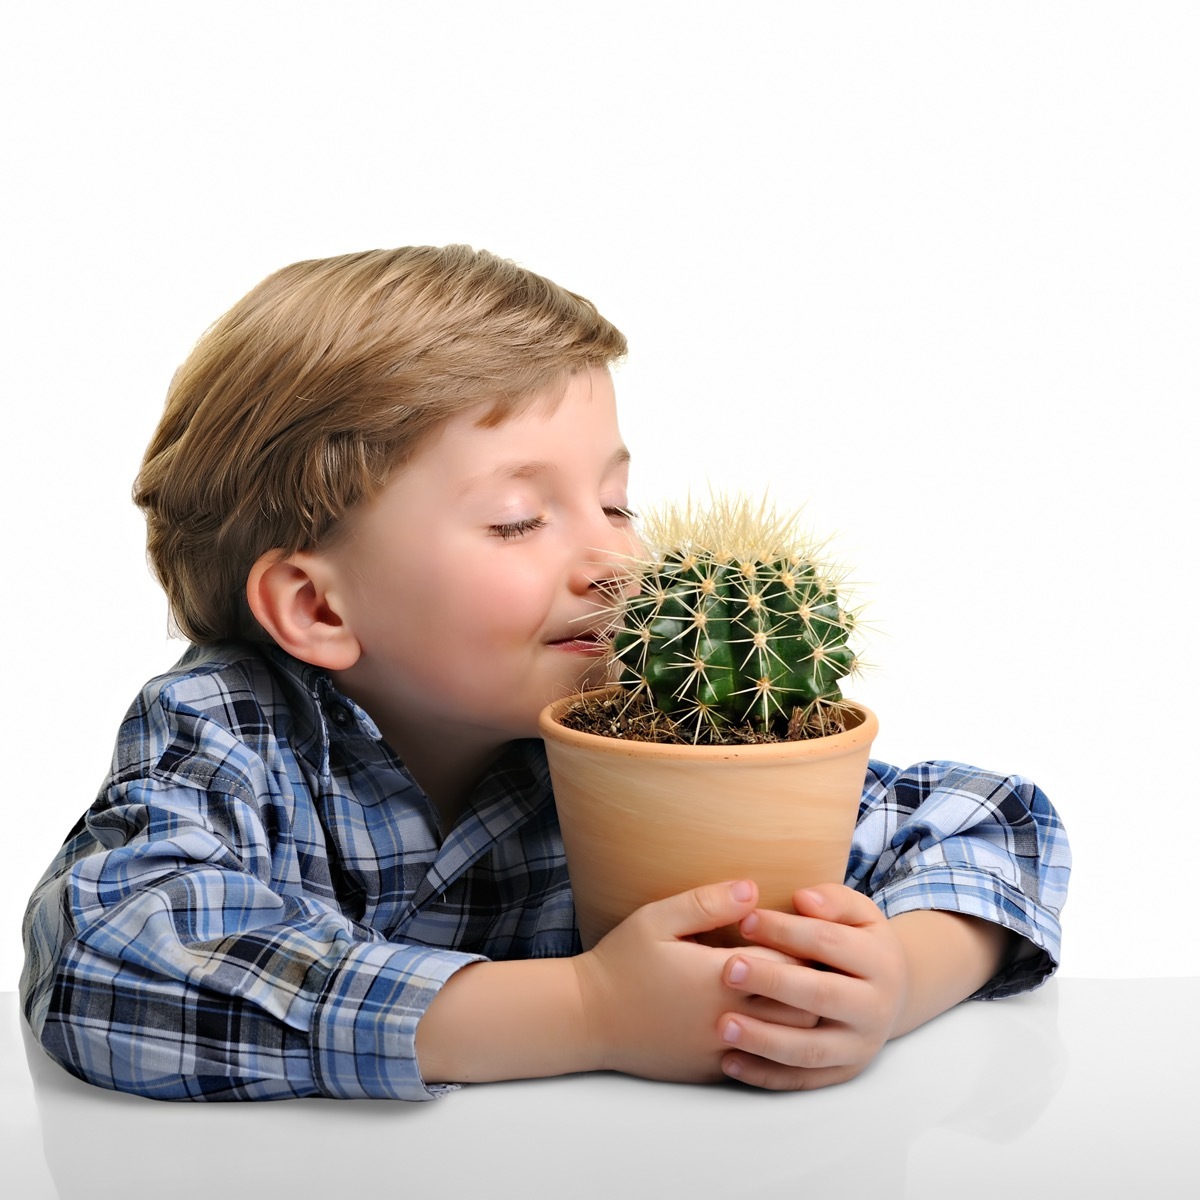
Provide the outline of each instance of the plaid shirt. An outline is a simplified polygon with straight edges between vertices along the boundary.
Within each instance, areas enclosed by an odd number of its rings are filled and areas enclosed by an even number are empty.
[[[94,1084],[164,1099],[278,1098],[309,1095],[424,1099],[448,1089],[423,1083],[413,1049],[417,1023],[447,977],[471,961],[570,955],[579,951],[572,900],[542,744],[535,740],[512,743],[480,786],[469,809],[443,841],[434,808],[388,748],[367,713],[336,691],[326,675],[274,651],[229,645],[189,650],[175,669],[147,685],[122,724],[110,776],[34,891],[25,917],[26,960],[20,987],[26,1018],[46,1050],[67,1069]],[[1044,795],[1030,783],[948,763],[926,763],[905,772],[873,762],[866,783],[846,881],[892,915],[912,909],[947,909],[986,918],[1022,934],[1024,952],[978,995],[1001,996],[1040,984],[1056,967],[1070,855],[1062,825]]]

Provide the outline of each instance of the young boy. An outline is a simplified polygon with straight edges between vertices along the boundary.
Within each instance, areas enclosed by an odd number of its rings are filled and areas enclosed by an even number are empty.
[[[459,1082],[608,1069],[675,1081],[732,1078],[771,1089],[815,1088],[857,1075],[885,1043],[968,996],[1003,996],[1038,984],[1055,969],[1070,853],[1054,810],[1034,785],[943,762],[901,771],[871,764],[846,882],[798,892],[793,915],[758,910],[752,880],[718,882],[640,909],[589,952],[581,953],[536,715],[545,703],[603,675],[602,645],[581,633],[600,596],[624,586],[621,564],[634,536],[609,366],[625,353],[625,338],[585,300],[509,262],[465,247],[414,247],[295,264],[266,279],[208,331],[176,376],[134,490],[147,519],[149,555],[179,628],[194,643],[173,670],[149,683],[124,719],[108,779],[34,892],[25,920],[24,1012],[41,1043],[66,1069],[95,1084],[161,1098],[388,1097],[423,1100]],[[737,921],[753,948],[717,950],[689,937]]]

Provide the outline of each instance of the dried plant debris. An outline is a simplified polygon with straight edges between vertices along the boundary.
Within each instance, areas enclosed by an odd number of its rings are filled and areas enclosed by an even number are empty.
[[[676,720],[654,707],[644,695],[618,691],[586,694],[559,718],[566,728],[610,738],[649,743],[688,745],[739,745],[766,744],[830,736],[854,727],[861,719],[857,711],[845,703],[822,703],[809,710],[795,708],[782,732],[760,729],[750,722],[721,725],[696,725]]]

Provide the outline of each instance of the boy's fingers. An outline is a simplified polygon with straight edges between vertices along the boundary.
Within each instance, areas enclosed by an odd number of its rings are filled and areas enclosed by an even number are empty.
[[[750,1056],[772,1066],[817,1071],[837,1070],[852,1064],[861,1053],[860,1041],[848,1028],[836,1026],[820,1026],[816,1028],[787,1027],[760,1021],[750,1016],[734,1013],[722,1018],[719,1031],[730,1052],[736,1052],[744,1067],[750,1066],[741,1056]],[[727,1070],[728,1058],[722,1065]]]
[[[842,884],[825,884],[799,890],[793,895],[793,904],[798,914],[850,925],[872,924],[885,920],[883,913],[870,898]]]
[[[722,1061],[722,1069],[726,1075],[748,1085],[768,1090],[785,1091],[798,1091],[813,1090],[844,1082],[860,1073],[862,1065],[852,1065],[824,1068],[809,1068],[785,1066],[748,1054],[728,1054]]]
[[[809,889],[795,894],[796,916],[767,910],[757,910],[741,922],[740,931],[746,940],[778,950],[798,960],[822,965],[852,976],[862,977],[869,974],[873,960],[870,939],[864,939],[862,929],[885,921],[884,916],[871,900],[837,884],[828,889]]]
[[[739,1010],[760,1020],[774,1024],[796,1028],[812,1028],[819,1024],[821,1019],[816,1013],[775,1000],[760,994],[746,996],[743,1006]]]
[[[821,1017],[844,1021],[855,1009],[862,998],[862,982],[839,971],[824,971],[798,965],[792,960],[785,964],[753,956],[750,951],[740,950],[725,963],[721,976],[727,985],[748,996],[757,997],[754,1014],[767,1022],[800,1027],[815,1025]],[[804,1016],[799,1019],[778,1020],[779,1009]]]
[[[652,921],[656,931],[663,936],[681,938],[718,929],[727,925],[735,924],[753,910],[758,900],[757,886],[751,881],[742,880],[701,886],[668,898],[646,905],[642,911],[646,919]]]
[[[862,946],[863,936],[860,929],[836,922],[794,916],[761,909],[739,925],[740,932],[747,940],[776,949],[803,963],[831,968],[835,971],[859,977],[869,966],[869,947]]]

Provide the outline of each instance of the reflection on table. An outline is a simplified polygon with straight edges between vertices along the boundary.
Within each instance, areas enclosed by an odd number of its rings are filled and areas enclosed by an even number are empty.
[[[659,1084],[606,1074],[468,1087],[430,1104],[309,1100],[254,1104],[161,1103],[94,1089],[63,1072],[32,1042],[11,992],[0,996],[0,1041],[5,1127],[15,1137],[4,1170],[23,1198],[283,1198],[375,1192],[460,1195],[672,1198],[844,1195],[869,1185],[897,1198],[1121,1195],[1128,1188],[1157,1198],[1200,1195],[1200,1174],[1191,1149],[1200,1113],[1192,1088],[1200,1069],[1200,980],[1056,980],[1037,992],[1002,1002],[964,1004],[888,1047],[868,1072],[849,1083],[815,1093],[775,1095],[728,1084],[705,1087]]]

